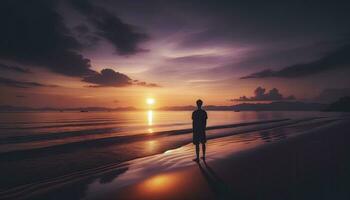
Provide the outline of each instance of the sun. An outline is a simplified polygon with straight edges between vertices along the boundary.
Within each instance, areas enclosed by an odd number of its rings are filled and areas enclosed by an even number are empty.
[[[147,104],[149,105],[153,105],[155,103],[155,99],[151,98],[147,98],[146,101]]]

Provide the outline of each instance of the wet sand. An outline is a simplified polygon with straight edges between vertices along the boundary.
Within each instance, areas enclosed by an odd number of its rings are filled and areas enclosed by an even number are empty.
[[[245,152],[239,155],[232,155],[221,159],[211,160],[206,162],[202,161],[197,165],[180,170],[155,175],[141,182],[123,189],[112,196],[122,199],[345,199],[350,199],[350,191],[348,187],[350,183],[350,148],[349,121],[330,126],[330,127],[287,140]]]
[[[26,198],[33,199],[349,199],[350,193],[347,189],[350,182],[350,160],[348,156],[350,149],[349,120],[332,121],[322,120],[314,122],[267,130],[225,137],[209,140],[207,162],[202,161],[198,164],[192,161],[193,155],[193,145],[189,144],[157,155],[136,159],[120,164],[113,164],[89,171],[85,171],[28,185],[11,191],[0,192],[0,196],[16,199]]]

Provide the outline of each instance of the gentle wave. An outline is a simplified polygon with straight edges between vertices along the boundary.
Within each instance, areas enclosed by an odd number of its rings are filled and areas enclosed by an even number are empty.
[[[20,143],[36,141],[41,140],[49,140],[62,139],[70,137],[75,137],[88,135],[109,134],[117,132],[121,130],[121,127],[112,127],[108,128],[103,128],[83,130],[52,133],[34,135],[18,136],[14,136],[6,137],[1,139],[0,144]],[[270,120],[258,121],[242,123],[223,125],[213,126],[207,128],[207,130],[221,129],[228,128],[232,128],[236,127],[254,125],[268,123],[285,121],[290,119],[281,119],[277,120]],[[167,130],[168,131],[153,132],[152,135],[162,135],[166,134],[173,135],[184,134],[192,132],[192,128],[187,128],[189,129]],[[149,136],[149,133],[136,133],[132,135],[125,136],[125,135],[120,136],[116,136],[116,138],[132,138],[136,137],[145,136],[145,135]],[[155,126],[155,127],[170,126],[181,125],[185,125],[189,123],[176,123],[168,125],[167,124]],[[112,139],[115,137],[110,137],[108,138]],[[146,127],[148,126],[143,126]]]
[[[180,130],[164,131],[151,134],[143,134],[100,138],[80,141],[60,144],[58,145],[48,146],[36,148],[23,149],[1,152],[0,155],[0,159],[9,159],[12,157],[18,157],[16,158],[26,157],[37,153],[49,155],[53,153],[57,153],[63,151],[65,152],[81,148],[87,148],[103,146],[114,144],[128,143],[148,139],[154,139],[160,136],[166,136],[189,135],[193,129],[184,129]],[[314,117],[316,118],[312,118],[293,120],[288,119],[272,120],[268,120],[244,123],[216,126],[208,127],[207,139],[212,139],[231,135],[240,134],[253,131],[264,130],[301,123],[314,120],[323,119],[319,117]],[[186,142],[190,142],[191,137],[187,137],[187,139],[179,141],[178,146]],[[328,120],[333,121],[337,119],[330,119]]]

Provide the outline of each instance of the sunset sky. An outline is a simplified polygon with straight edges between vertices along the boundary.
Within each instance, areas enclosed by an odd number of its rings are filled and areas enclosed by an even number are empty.
[[[206,1],[185,0],[183,1],[147,0],[102,0],[98,1],[76,0],[2,0],[0,4],[0,105],[7,105],[41,107],[70,107],[89,106],[122,107],[126,106],[145,107],[147,98],[154,98],[157,106],[193,105],[196,99],[201,98],[206,105],[229,105],[247,101],[293,100],[326,102],[343,95],[350,95],[350,3],[343,1]]]

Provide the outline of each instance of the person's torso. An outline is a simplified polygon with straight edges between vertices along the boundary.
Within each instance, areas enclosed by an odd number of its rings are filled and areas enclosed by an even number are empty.
[[[205,129],[207,117],[206,111],[200,109],[193,112],[193,128],[196,129]]]

